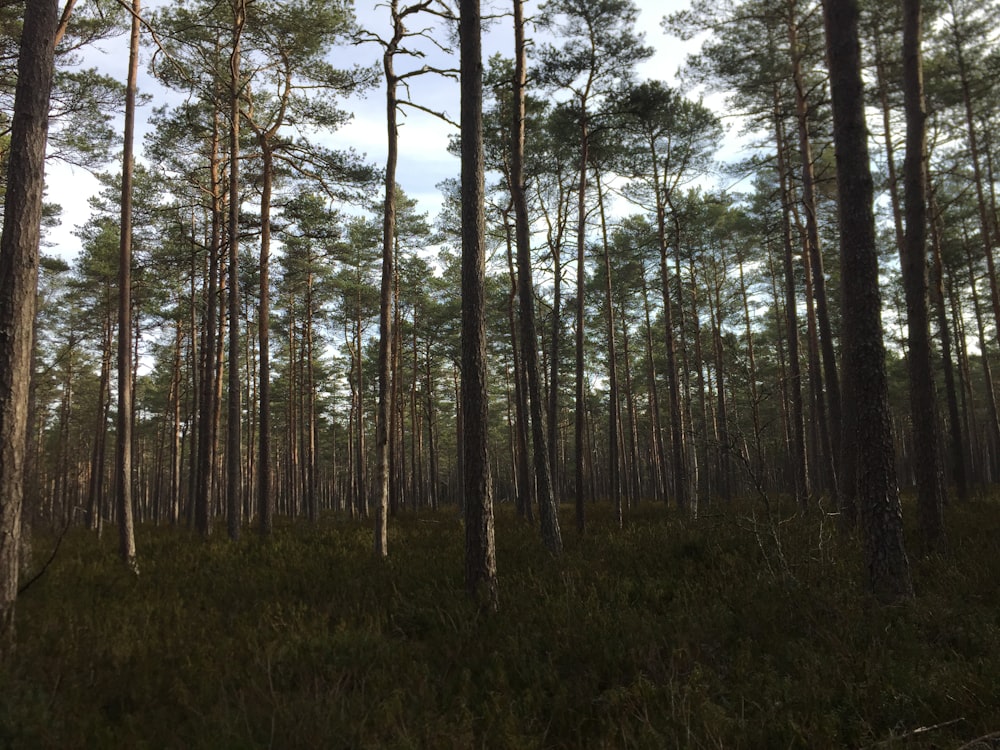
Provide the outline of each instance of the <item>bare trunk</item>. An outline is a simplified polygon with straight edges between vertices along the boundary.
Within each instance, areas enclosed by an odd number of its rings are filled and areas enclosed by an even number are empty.
[[[227,477],[226,494],[227,530],[230,539],[235,541],[240,537],[242,505],[242,452],[241,429],[240,344],[239,223],[240,153],[240,102],[242,91],[240,72],[241,61],[240,40],[245,19],[245,0],[232,0],[234,17],[233,26],[233,48],[230,60],[231,85],[230,96],[230,125],[229,246],[229,279],[228,314],[229,320],[227,442]]]
[[[140,18],[140,0],[132,0],[129,66],[126,90],[121,198],[119,262],[118,354],[117,373],[118,402],[116,462],[116,477],[119,542],[119,555],[128,567],[137,572],[136,550],[133,519],[132,436],[133,423],[132,332],[131,266],[132,262],[132,201],[134,162],[133,150],[134,144],[136,84],[138,69]]]
[[[19,576],[21,523],[33,335],[36,304],[45,153],[54,62],[54,40],[58,23],[57,4],[54,0],[34,0],[26,4],[18,64],[18,74],[12,123],[2,234],[0,238],[0,410],[0,659],[4,659],[14,649],[14,618]]]
[[[482,72],[481,22],[479,0],[462,0],[460,5],[461,71],[462,278],[462,367],[461,412],[463,424],[463,481],[466,539],[465,579],[468,593],[479,601],[481,606],[495,612],[498,606],[497,578],[493,510],[487,440],[488,434],[485,319],[485,240],[482,93]]]

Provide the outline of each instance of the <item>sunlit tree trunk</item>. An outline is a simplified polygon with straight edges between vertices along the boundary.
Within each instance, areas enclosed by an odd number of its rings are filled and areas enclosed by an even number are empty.
[[[119,554],[125,564],[134,571],[138,570],[137,566],[133,519],[132,432],[133,423],[132,324],[132,283],[131,276],[132,254],[132,190],[134,167],[135,104],[138,67],[140,20],[140,0],[132,0],[129,65],[126,90],[121,198],[119,262],[118,282],[119,286],[117,383],[118,395],[116,466],[116,492],[119,538]]]

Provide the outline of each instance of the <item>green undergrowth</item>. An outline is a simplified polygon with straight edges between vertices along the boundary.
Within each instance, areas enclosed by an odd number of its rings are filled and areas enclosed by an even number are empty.
[[[651,504],[629,514],[624,530],[614,528],[606,508],[594,506],[582,539],[564,516],[565,554],[556,560],[543,550],[537,531],[501,508],[496,519],[501,608],[497,615],[478,613],[463,592],[462,526],[453,511],[392,519],[387,562],[373,559],[369,525],[332,518],[315,527],[300,523],[281,527],[266,544],[251,534],[235,545],[220,536],[207,543],[182,530],[142,528],[138,534],[141,573],[136,579],[117,562],[111,537],[99,542],[81,529],[70,533],[49,570],[18,601],[18,651],[0,673],[0,748],[719,748],[952,747],[1000,730],[1000,504],[978,503],[948,509],[950,551],[913,561],[917,598],[912,604],[883,608],[864,595],[857,546],[814,518],[792,518],[772,529],[745,510],[709,511],[694,523]],[[37,558],[50,540],[37,538]]]

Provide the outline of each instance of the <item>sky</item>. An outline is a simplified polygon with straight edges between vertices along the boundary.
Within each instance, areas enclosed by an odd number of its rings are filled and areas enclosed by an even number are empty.
[[[433,218],[441,204],[440,192],[436,186],[445,179],[458,177],[459,161],[447,152],[448,137],[456,131],[452,126],[424,112],[408,109],[400,121],[398,182],[408,195],[417,199],[419,208]],[[74,232],[90,215],[88,199],[97,189],[97,180],[87,171],[60,163],[50,163],[47,175],[47,200],[62,205],[61,226],[49,231],[44,252],[70,258],[80,251],[80,243]],[[675,84],[678,71],[688,53],[696,51],[696,44],[682,42],[665,34],[660,24],[664,15],[687,7],[689,0],[634,0],[640,11],[637,29],[645,35],[645,42],[655,50],[655,55],[638,67],[639,78],[657,78]],[[345,106],[355,115],[350,123],[331,135],[325,142],[336,147],[352,147],[378,166],[385,164],[386,130],[384,119],[384,88],[376,87],[363,98],[353,99]],[[412,80],[412,98],[424,105],[445,112],[456,122],[459,114],[457,83],[434,75],[425,75]],[[127,35],[102,42],[99,49],[88,51],[84,64],[125,81],[128,55]],[[139,91],[151,95],[152,101],[140,109],[137,115],[140,130],[153,107],[165,103],[167,94],[145,73],[150,53],[146,48],[141,57]],[[510,56],[513,43],[513,32],[508,19],[501,19],[484,36],[484,58],[496,52]],[[377,30],[389,28],[387,7],[360,0],[355,4],[358,22]],[[373,44],[338,51],[345,62],[377,62],[381,50]],[[397,73],[407,70],[408,61],[398,58]],[[538,5],[530,0],[525,12],[530,17]],[[137,149],[141,160],[142,144],[137,138]],[[120,170],[118,165],[108,165],[107,170]],[[457,67],[457,55],[452,64]]]

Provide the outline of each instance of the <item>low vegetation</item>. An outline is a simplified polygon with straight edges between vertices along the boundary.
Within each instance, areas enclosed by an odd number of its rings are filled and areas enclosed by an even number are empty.
[[[1000,504],[979,502],[948,509],[951,549],[944,555],[914,560],[915,602],[882,608],[861,593],[860,551],[837,533],[833,519],[792,518],[771,529],[744,510],[706,512],[698,522],[683,522],[660,506],[635,509],[620,532],[597,505],[586,537],[567,533],[565,556],[553,559],[542,549],[537,533],[500,507],[497,530],[502,611],[495,617],[477,614],[462,590],[462,534],[455,512],[403,516],[390,524],[390,559],[373,559],[369,525],[334,518],[279,528],[268,543],[252,537],[234,545],[219,537],[207,544],[178,529],[139,528],[141,575],[136,579],[117,561],[112,534],[99,542],[81,528],[72,530],[47,572],[18,600],[18,652],[0,675],[0,748],[692,748],[957,747],[1000,731],[1000,605],[998,601]],[[53,539],[34,539],[39,561]]]

